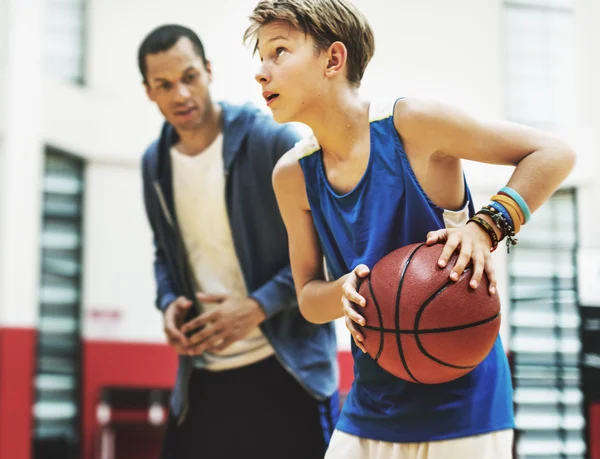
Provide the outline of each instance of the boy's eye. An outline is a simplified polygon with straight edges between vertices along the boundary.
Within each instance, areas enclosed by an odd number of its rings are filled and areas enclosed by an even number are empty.
[[[276,47],[276,51],[275,53],[278,58],[282,53],[286,51],[286,49],[282,47],[278,47],[277,49]]]

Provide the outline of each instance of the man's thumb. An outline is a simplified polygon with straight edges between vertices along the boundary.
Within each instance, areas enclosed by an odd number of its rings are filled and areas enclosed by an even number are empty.
[[[192,305],[193,304],[192,301],[184,297],[181,297],[179,300],[178,305],[185,309],[189,309]]]

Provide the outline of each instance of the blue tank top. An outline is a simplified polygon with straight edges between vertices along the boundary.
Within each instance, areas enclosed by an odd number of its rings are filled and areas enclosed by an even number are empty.
[[[394,101],[371,103],[369,111],[370,127],[370,155],[365,173],[354,189],[345,194],[338,194],[330,185],[326,177],[321,150],[315,137],[310,137],[298,143],[295,149],[304,174],[309,205],[330,274],[336,279],[349,272],[357,265],[363,263],[370,267],[389,252],[406,245],[424,241],[428,232],[445,227],[463,226],[474,211],[470,193],[467,186],[464,209],[457,211],[450,211],[440,208],[430,201],[418,182],[409,162],[393,122]],[[483,362],[467,375],[448,383],[429,385],[412,383],[396,378],[384,370],[367,354],[363,354],[350,339],[354,363],[354,381],[345,402],[337,428],[347,433],[370,439],[392,442],[424,442],[469,436],[514,427],[511,377],[505,352],[499,336],[492,350]]]

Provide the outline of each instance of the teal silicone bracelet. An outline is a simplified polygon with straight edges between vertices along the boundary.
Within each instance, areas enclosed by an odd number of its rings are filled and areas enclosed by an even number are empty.
[[[525,222],[526,224],[530,220],[531,214],[529,208],[527,204],[521,196],[516,191],[509,187],[504,187],[498,192],[504,193],[514,200],[519,206],[522,210]]]

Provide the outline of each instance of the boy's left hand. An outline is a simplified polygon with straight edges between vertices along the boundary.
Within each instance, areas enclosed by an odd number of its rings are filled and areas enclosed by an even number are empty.
[[[446,243],[438,262],[438,266],[445,268],[453,253],[459,250],[458,258],[450,274],[450,280],[457,281],[471,260],[473,273],[469,286],[476,289],[485,270],[489,281],[489,294],[495,294],[497,280],[490,251],[491,245],[490,237],[475,223],[471,222],[461,228],[442,229],[428,233],[426,243],[429,246],[439,243]]]

